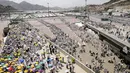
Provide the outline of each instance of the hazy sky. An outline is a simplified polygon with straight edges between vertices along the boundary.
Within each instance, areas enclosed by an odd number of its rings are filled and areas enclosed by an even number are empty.
[[[57,6],[62,7],[70,7],[79,6],[83,6],[85,4],[85,0],[10,0],[13,1],[18,2],[18,3],[22,1],[26,1],[32,3],[33,4],[37,4],[47,6],[48,1],[49,2],[51,7]],[[101,4],[108,1],[110,0],[88,0],[88,4]]]

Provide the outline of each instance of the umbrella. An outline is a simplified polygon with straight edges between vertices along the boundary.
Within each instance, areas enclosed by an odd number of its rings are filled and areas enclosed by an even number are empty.
[[[24,38],[24,37],[22,37],[21,39],[23,42]]]
[[[18,57],[17,59],[16,57],[14,61],[18,61]]]
[[[15,62],[12,62],[12,65],[15,65]]]
[[[65,73],[68,73],[69,71],[70,70],[65,70]]]
[[[29,66],[27,66],[27,68],[32,68]]]
[[[28,70],[25,70],[24,73],[28,73]]]
[[[60,56],[60,54],[56,54],[56,56]]]
[[[36,69],[36,68],[31,69],[33,70],[34,73]]]
[[[17,56],[17,53],[14,53],[15,56]]]
[[[4,61],[7,61],[9,59],[4,59]]]
[[[5,60],[3,59],[5,58],[1,58],[1,61]]]
[[[19,70],[23,68],[20,66],[18,66],[17,69],[19,69]]]
[[[22,54],[19,52],[18,55],[19,56]]]
[[[30,69],[30,72],[33,72],[33,69]]]
[[[38,62],[34,62],[37,64],[38,64]]]
[[[37,71],[41,73],[44,71],[40,69],[40,70]]]
[[[61,56],[59,60],[62,61],[62,57]]]
[[[19,64],[23,67],[25,66],[23,64]]]
[[[51,59],[47,59],[48,62],[49,60],[49,62],[53,60]]]
[[[45,62],[40,62],[40,65],[44,63]]]
[[[2,66],[4,66],[4,63],[1,63]]]
[[[11,58],[8,58],[8,60],[11,60]]]
[[[0,72],[2,72],[2,67],[0,67]]]
[[[22,35],[26,34],[24,33],[26,32],[21,32]]]
[[[32,68],[36,67],[32,64],[31,67]]]
[[[9,55],[8,57],[7,55],[7,58],[11,58],[13,57]]]
[[[21,73],[22,73],[22,70],[19,70],[16,72]]]
[[[47,66],[51,67],[54,65],[50,64]]]
[[[19,62],[22,63],[24,62],[24,59],[20,59]]]
[[[43,60],[43,63],[46,63],[46,60]]]
[[[13,68],[10,66],[8,69],[8,71],[13,71]]]
[[[8,66],[5,65],[2,67],[6,68]]]
[[[41,67],[39,64],[36,68],[36,69],[40,69]]]
[[[5,64],[6,68],[8,65],[9,64]]]

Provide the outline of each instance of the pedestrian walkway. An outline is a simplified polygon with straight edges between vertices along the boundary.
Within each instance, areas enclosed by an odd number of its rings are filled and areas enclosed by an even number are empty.
[[[81,73],[79,72],[86,73],[82,68],[75,64],[74,63],[75,71],[77,73]],[[64,56],[65,62],[67,62],[67,60],[66,56],[62,53],[60,51],[60,54],[63,58]],[[65,73],[66,68],[65,67],[65,63],[63,69],[58,73]],[[36,27],[36,26],[32,24],[34,27],[40,30],[40,35],[42,30],[43,31],[44,29],[45,28],[39,29],[41,27]],[[40,26],[42,27],[41,24]],[[44,26],[44,25],[43,24],[43,26]],[[53,56],[54,56],[54,55],[53,54]],[[43,33],[43,32],[42,32],[42,33]]]
[[[56,38],[55,37],[55,35],[51,32],[49,28],[44,25],[36,20],[29,20],[28,22],[36,28],[38,28],[40,31],[41,36],[42,35],[46,34],[48,36],[52,39]]]
[[[76,39],[76,41],[79,41],[77,42],[82,43],[82,41],[70,28],[57,17],[53,17],[55,18],[46,18],[44,19],[43,17],[43,20],[54,25],[60,29],[66,34],[68,34],[69,37],[74,40]]]

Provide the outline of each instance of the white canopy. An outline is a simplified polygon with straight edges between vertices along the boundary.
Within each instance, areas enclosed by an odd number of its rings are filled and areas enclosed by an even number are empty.
[[[78,26],[79,27],[83,27],[81,26],[85,25],[80,22],[74,24]]]

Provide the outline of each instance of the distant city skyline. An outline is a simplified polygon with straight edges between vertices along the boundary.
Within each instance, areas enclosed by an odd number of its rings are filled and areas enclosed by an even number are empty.
[[[55,6],[60,7],[66,8],[69,7],[82,6],[86,5],[85,4],[85,0],[9,0],[12,1],[19,3],[23,1],[25,1],[33,4],[37,4],[45,6],[47,6],[47,3],[51,4],[50,5],[50,7],[57,7]],[[88,4],[101,4],[109,1],[111,0],[88,0]]]

